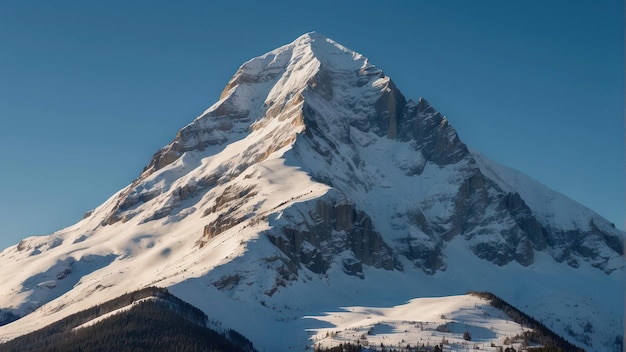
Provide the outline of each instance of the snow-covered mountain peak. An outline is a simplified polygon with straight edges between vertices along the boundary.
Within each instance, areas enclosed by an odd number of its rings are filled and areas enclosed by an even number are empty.
[[[360,54],[319,33],[317,32],[309,32],[299,37],[291,43],[281,48],[277,49],[277,51],[292,47],[297,54],[293,58],[298,59],[300,53],[310,53],[319,61],[324,64],[329,64],[341,67],[353,67],[356,65],[361,68],[361,64],[368,60]]]
[[[298,134],[307,129],[322,134],[334,135],[334,139],[350,142],[349,131],[352,127],[365,132],[373,129],[377,134],[395,138],[398,134],[398,123],[396,117],[406,105],[405,99],[390,79],[361,55],[317,33],[307,33],[293,42],[248,61],[240,67],[223,90],[219,100],[191,123],[183,128],[172,142],[156,153],[141,175],[130,188],[120,194],[120,200],[105,223],[114,223],[125,218],[124,211],[147,198],[140,194],[148,194],[148,201],[165,189],[161,186],[154,191],[155,182],[145,182],[151,175],[178,160],[186,153],[205,153],[205,149],[214,149],[247,138],[252,145],[247,148],[258,152],[245,156],[258,162],[260,152],[263,159],[273,152],[295,141]],[[231,167],[234,163],[248,165],[254,162],[234,161],[240,156],[233,154],[229,162],[224,163],[220,169],[232,174]],[[248,133],[255,132],[254,138]]]
[[[288,90],[292,95],[306,86],[323,65],[325,69],[336,70],[348,70],[352,71],[360,69],[366,70],[373,66],[368,63],[367,58],[316,32],[311,32],[301,36],[291,43],[254,58],[244,63],[230,81],[223,92],[221,97],[225,97],[232,88],[239,84],[265,82],[280,75],[282,79],[277,81],[279,90]]]
[[[30,238],[0,253],[1,309],[24,317],[16,324],[0,327],[0,338],[32,330],[41,319],[57,319],[79,309],[151,284],[180,289],[179,295],[202,307],[208,296],[220,298],[216,305],[226,307],[218,318],[250,336],[264,339],[255,322],[276,318],[293,323],[292,313],[282,309],[287,304],[315,311],[322,305],[366,305],[386,296],[396,306],[410,298],[407,292],[436,295],[491,290],[516,304],[550,300],[551,304],[526,307],[538,318],[552,322],[561,334],[585,333],[586,325],[576,326],[569,317],[582,317],[610,332],[577,343],[610,345],[618,332],[622,301],[616,299],[615,288],[623,289],[623,234],[590,210],[528,178],[509,171],[469,150],[446,118],[424,99],[407,100],[389,77],[359,54],[317,33],[307,33],[293,42],[245,62],[227,84],[218,101],[178,132],[172,141],[155,153],[139,177],[73,226],[46,237]],[[254,311],[260,316],[250,320],[233,318],[232,309]],[[267,340],[267,350],[285,350],[286,346]],[[589,289],[589,283],[609,288],[601,293]],[[562,279],[558,287],[549,285],[555,274]],[[352,302],[360,291],[362,303]],[[582,301],[574,307],[567,304]]]

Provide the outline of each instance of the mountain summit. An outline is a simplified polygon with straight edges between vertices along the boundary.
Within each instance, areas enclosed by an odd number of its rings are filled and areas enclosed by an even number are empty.
[[[138,178],[76,224],[48,236],[28,238],[0,253],[1,307],[4,314],[23,318],[0,328],[0,337],[10,338],[32,330],[43,321],[52,321],[134,289],[155,285],[164,286],[251,338],[255,344],[274,351],[306,343],[307,324],[300,315],[357,304],[403,303],[417,296],[458,294],[471,290],[496,292],[583,348],[614,347],[622,331],[624,272],[623,248],[624,234],[596,213],[514,170],[496,164],[464,144],[446,118],[421,97],[417,102],[405,98],[391,80],[365,57],[317,33],[307,33],[291,43],[244,63],[227,84],[218,101],[178,133],[173,141],[155,153]],[[294,333],[293,340],[278,342],[261,326],[287,326]]]

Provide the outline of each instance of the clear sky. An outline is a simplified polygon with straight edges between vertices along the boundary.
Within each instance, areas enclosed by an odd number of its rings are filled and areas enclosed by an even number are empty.
[[[496,161],[522,171],[589,207],[624,229],[624,9],[622,0],[540,0],[322,1],[67,1],[0,1],[0,249],[16,243],[26,236],[47,234],[77,222],[88,211],[131,182],[158,149],[171,141],[179,130],[217,100],[223,87],[243,62],[289,42],[304,33],[315,30],[364,55],[391,77],[408,99],[426,98],[447,117],[465,143]]]

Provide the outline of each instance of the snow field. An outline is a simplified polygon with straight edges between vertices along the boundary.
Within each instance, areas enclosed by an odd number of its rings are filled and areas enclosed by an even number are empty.
[[[445,351],[452,350],[479,349],[485,351],[497,351],[496,346],[509,346],[519,349],[520,342],[510,343],[516,335],[521,335],[526,329],[495,308],[491,307],[487,301],[472,295],[460,295],[447,297],[414,299],[402,305],[388,308],[360,307],[344,307],[341,311],[328,313],[322,316],[308,317],[329,323],[333,327],[311,330],[311,340],[315,346],[330,347],[345,343],[359,344],[374,349],[380,349],[381,344],[389,348],[419,347],[423,345],[432,347],[445,341]],[[471,335],[471,341],[467,341],[462,337],[466,331]]]

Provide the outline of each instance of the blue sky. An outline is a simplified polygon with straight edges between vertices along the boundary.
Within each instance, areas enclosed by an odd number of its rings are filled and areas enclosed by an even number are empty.
[[[137,177],[154,152],[174,138],[177,131],[214,103],[230,77],[244,61],[290,42],[303,33],[315,30],[364,55],[391,77],[407,98],[425,97],[446,116],[465,143],[498,162],[522,171],[591,208],[624,229],[624,8],[621,0],[553,1],[340,1],[293,2],[289,1],[108,1],[31,1],[0,2],[0,199],[0,248],[4,248],[27,236],[48,234],[70,225]]]

